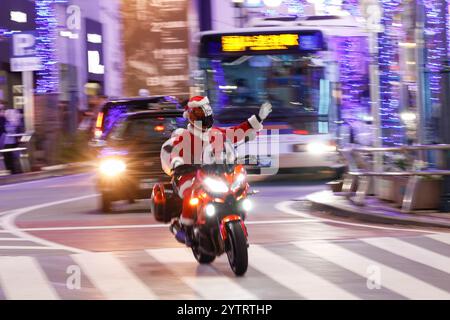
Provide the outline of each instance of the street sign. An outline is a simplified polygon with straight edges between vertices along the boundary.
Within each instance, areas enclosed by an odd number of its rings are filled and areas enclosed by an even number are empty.
[[[35,32],[21,32],[19,33],[15,33],[12,35],[11,56],[10,60],[11,68],[11,72],[20,72],[42,70],[42,63],[40,57],[37,56],[36,51],[36,41]]]

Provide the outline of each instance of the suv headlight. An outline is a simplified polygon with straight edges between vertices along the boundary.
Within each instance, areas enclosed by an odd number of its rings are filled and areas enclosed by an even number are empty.
[[[99,169],[102,174],[110,177],[115,176],[122,173],[126,170],[126,165],[124,161],[119,159],[106,159],[108,160],[103,160],[100,164]]]
[[[219,179],[216,179],[207,177],[203,182],[205,186],[210,192],[215,193],[224,193],[228,192],[229,189],[225,182]]]

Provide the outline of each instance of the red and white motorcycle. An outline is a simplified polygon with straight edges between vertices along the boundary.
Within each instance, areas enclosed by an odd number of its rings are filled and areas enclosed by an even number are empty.
[[[193,232],[193,242],[191,247],[195,258],[200,263],[205,264],[213,262],[216,257],[226,253],[232,270],[238,277],[246,273],[248,265],[248,234],[244,221],[252,205],[248,197],[255,192],[249,192],[249,186],[247,182],[247,175],[243,165],[211,164],[198,166],[194,184],[196,186],[193,190],[189,202],[195,211],[196,215]],[[172,184],[156,184],[153,189],[151,202],[152,210],[157,220],[168,223],[171,219],[180,215],[182,201],[173,190]],[[171,232],[178,232],[176,225]]]

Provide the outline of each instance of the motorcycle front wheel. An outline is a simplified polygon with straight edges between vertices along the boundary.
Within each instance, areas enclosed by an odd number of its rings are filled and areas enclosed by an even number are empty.
[[[198,247],[192,247],[192,251],[195,258],[200,264],[208,264],[212,263],[215,259],[215,256],[206,254],[199,251]]]
[[[238,276],[242,276],[247,271],[248,265],[248,260],[247,239],[241,225],[240,221],[235,221],[227,223],[228,237],[227,235],[228,246],[227,253],[228,259],[230,266],[234,273]]]

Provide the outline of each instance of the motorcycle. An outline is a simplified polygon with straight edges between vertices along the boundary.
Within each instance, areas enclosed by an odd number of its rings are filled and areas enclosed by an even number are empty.
[[[247,174],[243,165],[216,164],[202,165],[197,169],[193,191],[188,203],[195,209],[195,215],[191,249],[196,260],[202,264],[212,263],[216,257],[226,252],[231,269],[238,277],[246,273],[248,265],[248,234],[244,221],[252,205],[248,197],[257,192],[250,192],[247,180]],[[174,190],[175,182],[171,184],[156,184],[153,189],[151,200],[152,211],[158,221],[168,223],[174,218],[180,216],[182,201]],[[179,231],[180,226],[175,224],[170,230],[175,234]]]

